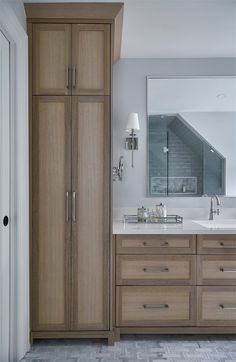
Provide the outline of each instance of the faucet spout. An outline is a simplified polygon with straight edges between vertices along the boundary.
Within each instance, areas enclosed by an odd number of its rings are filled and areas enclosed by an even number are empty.
[[[220,206],[220,200],[218,195],[216,194],[213,196],[215,197],[217,202],[217,206]]]
[[[214,197],[216,200],[217,207],[218,206],[220,206],[220,201],[219,196],[215,194],[215,195],[211,197],[210,210],[209,220],[214,220],[214,214],[215,214],[219,215],[220,213],[220,211],[218,207],[217,210],[214,210],[213,205]]]

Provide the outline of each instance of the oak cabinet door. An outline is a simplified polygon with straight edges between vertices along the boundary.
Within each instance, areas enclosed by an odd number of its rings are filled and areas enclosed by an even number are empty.
[[[109,246],[110,232],[109,228],[110,190],[109,184],[110,174],[110,135],[109,108],[109,97],[97,96],[84,97],[72,97],[72,174],[72,241],[72,261],[73,265],[72,278],[73,299],[72,304],[73,311],[72,330],[108,330],[109,298],[108,294],[109,276]]]
[[[69,328],[69,276],[70,224],[67,208],[67,193],[70,189],[71,172],[70,135],[71,130],[70,111],[70,101],[68,97],[42,97],[34,97],[34,115],[32,127],[32,193],[33,197],[32,204],[32,282],[31,286],[32,324],[33,330],[64,330]]]
[[[72,26],[72,94],[77,95],[110,95],[110,25],[98,24],[76,24]]]
[[[70,78],[71,75],[69,69],[71,61],[71,25],[67,24],[33,24],[33,95],[67,95],[71,92],[69,88],[71,83]]]

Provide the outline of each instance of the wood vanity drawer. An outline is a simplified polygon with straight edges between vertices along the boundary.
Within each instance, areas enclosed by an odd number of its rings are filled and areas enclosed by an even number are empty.
[[[208,287],[197,287],[198,305],[198,326],[236,326],[236,292],[235,287],[229,286],[222,287],[210,286],[212,287],[206,286]]]
[[[179,256],[175,255],[117,255],[116,260],[116,284],[121,285],[164,285],[168,284],[177,285],[190,285],[195,284],[196,279],[195,272],[195,256],[191,255],[183,255]]]
[[[236,235],[198,235],[197,238],[197,242],[198,254],[229,254],[236,253]]]
[[[167,253],[176,254],[194,254],[196,251],[196,237],[193,235],[116,235],[116,252],[119,254],[169,254]]]
[[[198,255],[197,258],[197,281],[199,285],[232,285],[236,284],[236,255]]]
[[[116,310],[116,326],[123,326],[180,326],[193,325],[194,321],[194,311],[193,307],[194,289],[193,287],[178,287],[138,286],[121,286],[116,288],[117,307]]]

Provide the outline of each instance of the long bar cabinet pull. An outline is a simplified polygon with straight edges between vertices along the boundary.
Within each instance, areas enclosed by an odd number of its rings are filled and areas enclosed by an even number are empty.
[[[220,246],[232,248],[236,248],[236,243],[233,243],[229,241],[230,242],[227,242],[219,241]]]
[[[143,241],[143,246],[152,247],[165,247],[169,246],[169,242],[167,241],[162,242],[160,245],[156,245],[148,244],[148,242],[147,241]]]
[[[72,87],[75,88],[76,86],[76,68],[77,67],[73,66],[72,71]]]
[[[143,304],[143,308],[146,309],[165,309],[169,308],[169,305],[167,304]]]
[[[220,307],[223,309],[228,310],[236,310],[236,306],[234,305],[232,305],[228,304],[230,305],[225,304],[227,305],[221,304],[220,303]]]
[[[76,222],[76,192],[73,192],[72,195],[72,201],[73,199],[72,206],[72,214],[73,222]]]
[[[228,267],[220,267],[220,271],[226,273],[235,273],[236,272],[236,268]]]
[[[70,68],[69,66],[66,72],[66,88],[69,89],[70,87]]]
[[[151,272],[149,273],[154,272],[169,272],[169,268],[167,267],[158,267],[152,266],[154,267],[144,267],[143,270],[145,272]]]
[[[66,195],[66,222],[69,222],[69,193],[67,190]]]

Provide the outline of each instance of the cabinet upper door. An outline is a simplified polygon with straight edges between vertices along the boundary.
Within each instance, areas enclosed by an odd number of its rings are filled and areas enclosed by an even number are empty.
[[[71,25],[67,24],[33,24],[33,52],[32,56],[33,60],[33,94],[38,95],[66,95],[70,94],[70,79],[69,69],[71,61]]]
[[[106,24],[76,24],[72,26],[72,94],[77,95],[110,95],[110,25]]]
[[[110,222],[110,199],[110,144],[109,97],[97,96],[82,97],[73,97],[72,116],[73,121],[72,132],[73,136],[72,147],[72,189],[75,193],[72,197],[72,222],[73,244],[72,249],[73,271],[73,280],[72,284],[73,294],[73,313],[72,330],[108,330],[109,298],[108,286],[109,280],[109,246],[110,232],[109,228]]]
[[[34,114],[32,129],[32,212],[32,309],[31,314],[33,330],[64,330],[69,328],[69,303],[70,283],[69,279],[70,235],[71,226],[69,209],[71,180],[71,132],[70,97],[49,97],[41,96],[34,98],[33,110]]]

